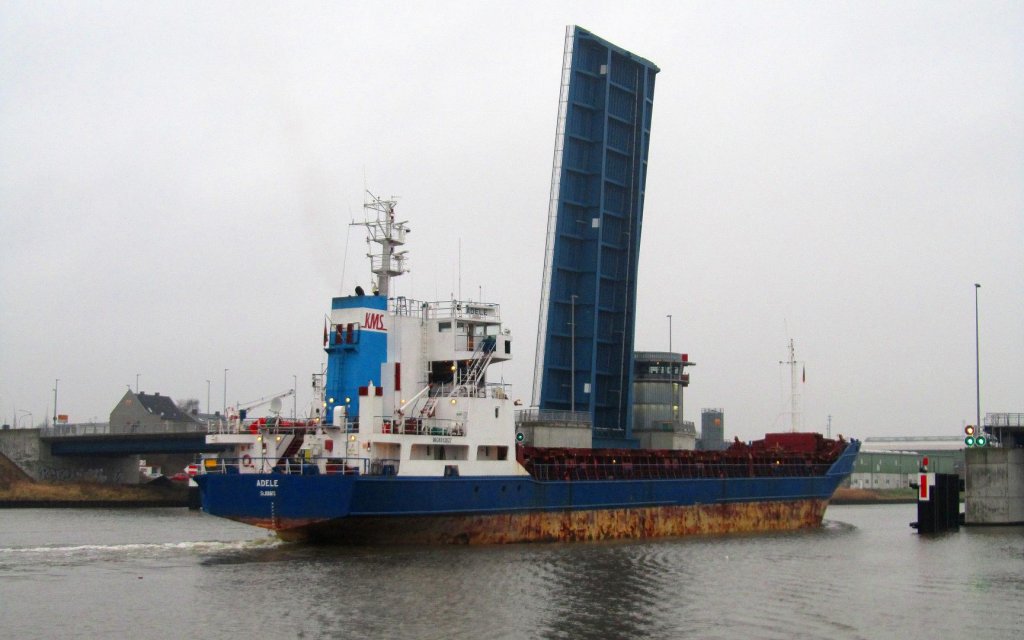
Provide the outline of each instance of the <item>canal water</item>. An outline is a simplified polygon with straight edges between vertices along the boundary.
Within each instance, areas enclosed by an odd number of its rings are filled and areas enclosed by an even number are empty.
[[[282,543],[259,530],[182,509],[96,510],[52,509],[0,510],[0,638],[462,638],[476,640],[498,638],[831,638],[1017,638],[1024,630],[1024,528],[971,528],[936,536],[919,536],[907,524],[916,518],[916,505],[829,506],[822,529],[806,532],[606,543],[564,543],[478,547],[326,548]]]

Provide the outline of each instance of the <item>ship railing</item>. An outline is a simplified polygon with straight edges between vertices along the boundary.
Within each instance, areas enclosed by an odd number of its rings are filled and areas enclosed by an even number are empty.
[[[500,305],[473,301],[448,300],[440,301],[421,301],[398,296],[392,301],[391,310],[397,315],[414,317],[419,316],[422,320],[433,319],[452,319],[483,320],[489,324],[500,322]]]
[[[699,479],[807,477],[824,476],[832,464],[806,462],[796,463],[695,463],[679,464],[667,460],[662,463],[576,463],[570,462],[543,464],[526,464],[527,469],[535,479],[542,481],[618,480],[627,479],[645,480],[654,479]]]
[[[320,424],[318,419],[299,420],[283,419],[279,421],[268,420],[263,418],[227,421],[223,420],[209,421],[206,426],[207,434],[224,434],[257,433],[261,428],[265,428],[270,433],[291,433],[295,431],[303,431],[315,427]],[[347,421],[343,428],[345,433],[353,433],[358,432],[358,426],[350,421]]]
[[[415,417],[404,417],[399,419],[391,418],[380,418],[375,433],[387,434],[410,435],[446,436],[462,437],[466,435],[465,423],[463,421],[447,419]]]
[[[208,474],[228,474],[251,473],[258,469],[272,469],[271,473],[277,473],[289,475],[320,475],[321,461],[328,475],[341,474],[364,475],[370,472],[370,461],[366,458],[336,457],[317,457],[307,458],[300,456],[281,458],[265,458],[244,456],[237,458],[209,458],[204,461],[204,472]]]
[[[509,399],[508,388],[510,385],[499,383],[488,383],[480,386],[464,385],[442,384],[435,385],[430,388],[429,397],[467,397],[501,399]]]

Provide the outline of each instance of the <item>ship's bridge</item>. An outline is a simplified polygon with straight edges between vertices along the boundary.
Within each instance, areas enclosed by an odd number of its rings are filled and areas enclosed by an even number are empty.
[[[425,302],[402,298],[391,300],[391,310],[398,318],[409,318],[420,327],[426,360],[451,366],[455,361],[464,361],[486,359],[488,363],[511,360],[511,336],[509,330],[502,330],[499,304],[454,300],[434,302]]]
[[[429,396],[448,395],[456,387],[466,387],[461,393],[467,393],[470,388],[482,392],[487,385],[487,369],[491,364],[511,361],[511,333],[501,327],[499,304],[455,300],[428,302],[399,297],[388,302],[395,330],[389,339],[388,359],[396,365],[401,364],[401,389],[422,389],[429,386]]]

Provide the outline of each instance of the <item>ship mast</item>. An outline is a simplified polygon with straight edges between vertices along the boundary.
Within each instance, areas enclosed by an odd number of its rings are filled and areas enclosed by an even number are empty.
[[[378,250],[371,247],[367,255],[371,261],[371,271],[376,277],[373,293],[385,297],[389,295],[390,279],[406,272],[406,251],[395,251],[395,247],[405,245],[405,236],[411,230],[406,226],[408,221],[396,221],[394,210],[397,204],[395,197],[385,200],[367,191],[370,200],[364,204],[364,210],[374,212],[372,220],[369,214],[364,222],[352,222],[353,226],[365,226],[368,231],[367,243],[376,242],[381,246]]]
[[[798,389],[797,364],[799,364],[795,357],[795,347],[792,337],[789,342],[789,357],[788,361],[780,361],[779,364],[784,364],[789,365],[791,376],[791,389],[790,400],[791,406],[790,410],[791,422],[791,432],[797,432],[799,429],[800,417],[799,402],[800,396]]]

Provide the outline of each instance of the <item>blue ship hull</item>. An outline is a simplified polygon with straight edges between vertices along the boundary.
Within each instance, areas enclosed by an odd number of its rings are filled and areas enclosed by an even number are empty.
[[[771,477],[538,481],[529,476],[402,477],[349,474],[318,475],[260,474],[205,474],[197,477],[204,512],[271,529],[286,539],[307,539],[346,543],[484,543],[617,538],[788,529],[817,526],[835,489],[851,472],[860,444],[853,440],[824,475]]]

